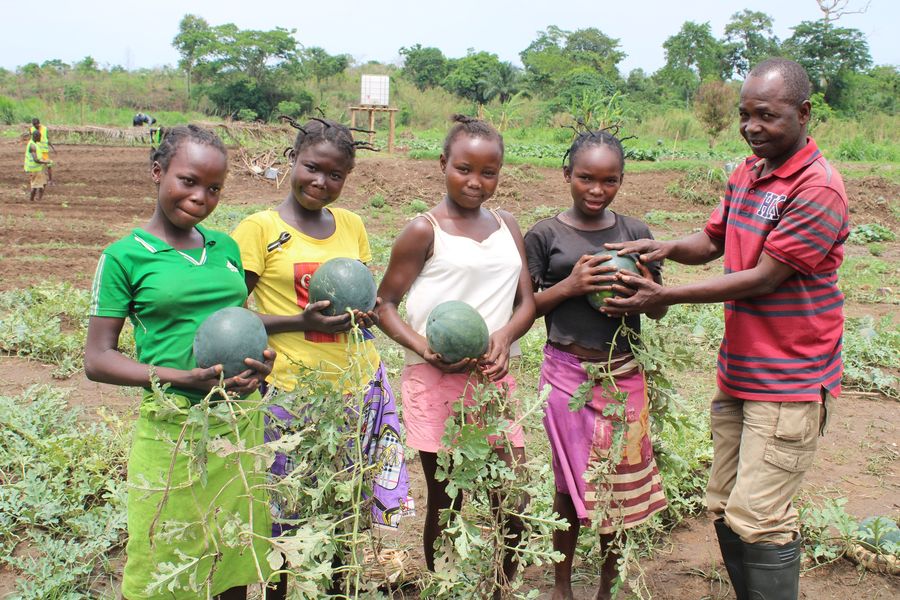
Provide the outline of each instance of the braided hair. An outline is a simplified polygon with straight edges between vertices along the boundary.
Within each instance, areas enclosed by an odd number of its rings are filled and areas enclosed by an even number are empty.
[[[493,126],[486,122],[475,118],[460,114],[455,114],[450,117],[455,123],[446,135],[443,145],[443,153],[444,157],[448,157],[450,153],[450,147],[457,137],[463,134],[473,138],[481,138],[491,140],[495,140],[499,145],[501,153],[501,161],[504,154],[504,144],[502,136]]]
[[[195,125],[191,125],[168,128],[161,132],[161,139],[158,147],[151,147],[150,158],[151,166],[157,162],[163,171],[167,170],[170,163],[183,142],[188,141],[212,147],[220,151],[225,157],[227,162],[227,149],[219,137],[213,132]]]
[[[371,133],[367,130],[351,128],[330,119],[313,117],[301,126],[293,118],[282,115],[281,119],[288,122],[292,127],[298,130],[293,146],[284,152],[295,156],[304,149],[323,142],[329,142],[342,152],[349,162],[351,170],[355,164],[356,148],[378,151],[378,149],[365,141],[355,141],[352,136],[352,131]]]
[[[621,141],[617,136],[618,130],[618,125],[598,130],[576,131],[576,135],[572,144],[563,156],[563,168],[571,168],[577,154],[586,146],[608,146],[618,155],[623,169],[625,160],[624,150]]]

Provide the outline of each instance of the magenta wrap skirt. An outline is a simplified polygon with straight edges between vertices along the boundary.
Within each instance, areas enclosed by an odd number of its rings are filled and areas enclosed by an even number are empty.
[[[557,491],[571,496],[579,520],[586,524],[593,518],[601,519],[599,532],[606,533],[640,524],[667,506],[658,469],[653,456],[650,434],[649,405],[643,373],[636,368],[617,376],[614,372],[615,387],[626,394],[623,426],[620,418],[603,416],[603,410],[612,402],[617,402],[599,381],[593,388],[591,399],[578,411],[569,411],[569,402],[577,389],[588,377],[579,357],[548,345],[545,346],[539,386],[550,385],[550,392],[545,411],[544,423],[552,451],[552,464]],[[614,426],[625,427],[625,437],[620,456],[611,456]],[[585,474],[609,460],[616,462],[599,481],[585,481]]]

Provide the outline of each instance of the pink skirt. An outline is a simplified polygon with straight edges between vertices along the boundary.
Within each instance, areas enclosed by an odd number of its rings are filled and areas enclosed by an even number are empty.
[[[548,345],[544,351],[539,387],[550,386],[544,421],[553,455],[552,464],[557,491],[570,495],[578,517],[582,523],[589,523],[592,516],[602,519],[598,532],[608,533],[640,524],[667,506],[658,469],[653,456],[649,424],[649,406],[643,373],[638,370],[614,378],[617,391],[628,395],[624,400],[615,400],[600,381],[592,389],[591,397],[584,407],[574,412],[569,410],[569,402],[578,388],[588,377],[578,357]],[[617,416],[604,416],[604,409],[612,403],[625,401],[624,422]],[[624,428],[624,438],[619,455],[611,455],[616,428]],[[599,468],[606,470],[598,481],[585,481],[585,475]],[[615,460],[615,465],[603,464]]]
[[[467,406],[473,403],[472,394],[475,385],[474,377],[467,373],[447,374],[427,363],[405,365],[401,379],[401,395],[402,415],[406,433],[406,445],[417,450],[435,453],[442,449],[441,439],[444,434],[446,420],[452,413],[453,404],[464,395]],[[524,447],[524,434],[521,425],[512,424],[505,435],[513,447]],[[502,380],[493,383],[499,388],[506,384],[511,395],[516,389],[515,379],[508,373]],[[496,444],[499,440],[494,436],[489,436],[491,443]]]

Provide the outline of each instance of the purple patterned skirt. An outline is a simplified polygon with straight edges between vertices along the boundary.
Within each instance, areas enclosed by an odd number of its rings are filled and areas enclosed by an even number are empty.
[[[372,498],[371,516],[373,525],[379,527],[396,528],[401,517],[414,514],[414,506],[409,493],[409,480],[400,433],[400,427],[394,395],[389,384],[385,367],[382,362],[366,389],[363,406],[366,416],[366,425],[361,442],[363,453],[369,465],[380,465],[371,483],[372,495],[365,498]],[[278,439],[290,429],[295,417],[281,406],[271,405],[268,409],[272,416],[266,418],[265,441],[269,442]],[[277,498],[273,498],[272,504],[273,526],[273,536],[277,537],[293,528],[283,522],[291,517]],[[294,461],[289,454],[277,453],[269,472],[274,479],[279,479],[294,471]]]

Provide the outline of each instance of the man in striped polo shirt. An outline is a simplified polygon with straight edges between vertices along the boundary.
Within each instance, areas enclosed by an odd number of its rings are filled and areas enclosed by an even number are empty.
[[[843,245],[849,231],[847,198],[841,176],[830,166],[806,131],[811,111],[809,78],[799,63],[783,59],[769,59],[752,69],[742,87],[739,106],[740,132],[754,153],[731,174],[724,197],[701,232],[673,241],[644,240],[606,245],[611,251],[638,252],[645,263],[666,258],[685,264],[703,264],[724,255],[724,274],[699,283],[664,288],[647,279],[620,274],[614,289],[632,296],[607,300],[606,314],[617,317],[681,303],[725,302],[725,333],[718,356],[717,391],[710,407],[714,457],[707,493],[723,558],[738,599],[795,600],[799,592],[800,534],[792,499],[813,459],[818,437],[824,432],[828,404],[839,394],[842,369],[843,296],[837,286],[837,271],[843,259]]]

